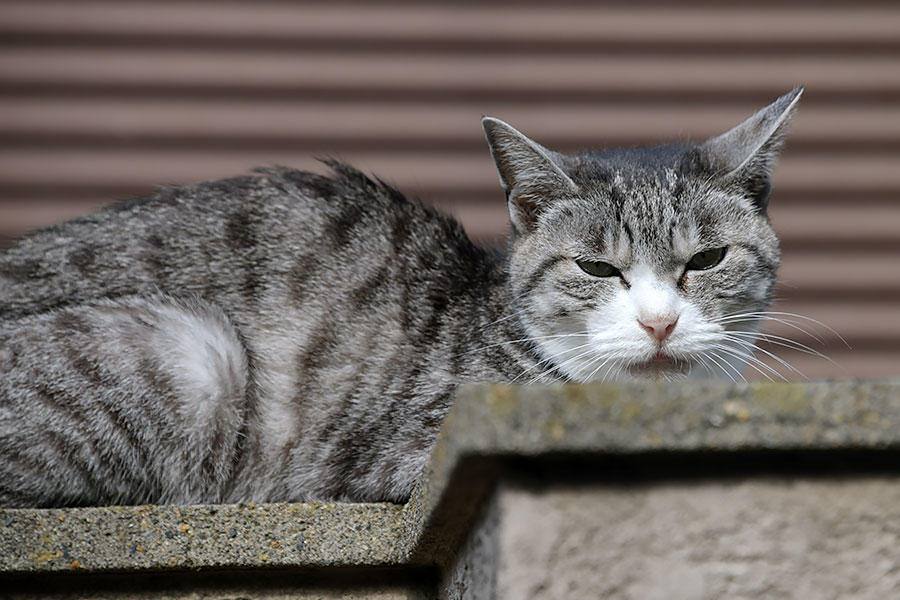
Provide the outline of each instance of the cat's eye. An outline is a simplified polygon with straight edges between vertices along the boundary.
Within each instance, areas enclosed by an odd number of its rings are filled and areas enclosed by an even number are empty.
[[[618,276],[621,274],[619,270],[610,264],[600,261],[580,260],[576,260],[576,264],[585,272],[596,277],[609,277]]]
[[[719,264],[723,259],[726,252],[726,247],[709,249],[697,253],[691,257],[686,266],[688,270],[704,270],[709,269]]]

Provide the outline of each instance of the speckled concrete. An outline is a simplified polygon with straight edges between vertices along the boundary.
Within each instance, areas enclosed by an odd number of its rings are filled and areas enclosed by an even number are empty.
[[[670,450],[814,449],[900,446],[900,384],[846,381],[803,384],[762,383],[733,385],[711,383],[686,385],[661,384],[558,386],[542,388],[498,386],[463,390],[441,436],[444,444],[456,446],[467,452],[512,453],[530,455],[558,451],[631,452]]]
[[[245,504],[212,506],[154,506],[3,510],[0,514],[0,559],[5,572],[30,571],[92,571],[237,567],[313,566],[317,567],[397,564],[402,558],[399,525],[400,506],[389,504],[297,504],[262,505]]]
[[[446,422],[430,462],[408,505],[368,504],[298,504],[177,507],[119,507],[54,510],[0,510],[0,573],[85,572],[291,567],[372,567],[382,565],[449,564],[500,476],[506,457],[536,457],[574,452],[582,456],[606,457],[671,451],[702,456],[759,450],[900,449],[900,384],[884,382],[825,382],[805,384],[656,384],[537,387],[480,386],[462,390]]]
[[[597,597],[606,600],[754,600],[762,599],[879,600],[900,598],[900,479],[864,476],[844,479],[762,477],[745,480],[644,482],[615,485],[503,485],[498,492],[499,516],[495,594],[475,598],[548,600]],[[469,563],[481,563],[484,557],[474,557]]]

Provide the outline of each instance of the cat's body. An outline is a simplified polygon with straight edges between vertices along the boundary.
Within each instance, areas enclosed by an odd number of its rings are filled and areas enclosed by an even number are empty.
[[[6,254],[0,272],[26,277],[4,288],[4,307],[21,313],[64,302],[70,307],[0,322],[0,341],[13,366],[0,381],[0,398],[24,397],[16,421],[34,426],[7,434],[5,445],[47,447],[64,466],[59,479],[73,486],[53,501],[66,501],[87,483],[107,488],[99,496],[116,502],[269,501],[303,498],[402,499],[412,486],[459,381],[509,380],[536,362],[527,345],[498,343],[525,337],[514,320],[499,321],[508,305],[499,258],[473,246],[456,223],[344,168],[332,178],[287,170],[177,190],[145,202],[124,205],[38,234]],[[197,430],[198,447],[178,452],[170,464],[150,465],[144,456],[164,456],[167,447],[184,448],[191,430]],[[88,437],[101,437],[87,445],[40,423],[69,421]],[[4,473],[0,483],[18,477],[33,481],[45,467],[22,461],[16,473]],[[70,478],[68,464],[96,464],[96,476]],[[119,299],[82,306],[92,295]],[[148,491],[133,485],[135,479],[153,482]],[[467,352],[497,342],[490,352]],[[114,409],[126,403],[137,411]],[[191,406],[212,404],[200,412]]]
[[[548,152],[500,121],[486,120],[485,127],[508,196],[514,235],[507,254],[493,253],[472,245],[457,223],[340,164],[331,177],[274,168],[254,176],[173,189],[33,234],[0,256],[0,506],[162,502],[175,503],[327,499],[401,501],[409,496],[459,384],[478,381],[519,382],[641,377],[674,378],[702,368],[726,376],[749,358],[724,332],[751,336],[759,319],[728,320],[730,315],[764,310],[771,296],[779,249],[765,214],[768,173],[799,91],[793,92],[723,136],[701,145],[563,156]]]

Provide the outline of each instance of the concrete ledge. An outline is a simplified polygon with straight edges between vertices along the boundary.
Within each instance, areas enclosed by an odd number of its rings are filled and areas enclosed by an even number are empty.
[[[400,530],[400,506],[388,504],[283,504],[261,505],[244,504],[212,506],[138,506],[61,509],[21,509],[0,511],[0,567],[4,572],[63,571],[92,572],[296,566],[324,567],[399,564],[403,558]]]
[[[693,452],[701,463],[708,460],[709,453],[750,452],[755,451],[890,450],[900,448],[900,383],[844,381],[800,384],[760,383],[735,385],[715,383],[554,386],[545,387],[479,386],[462,390],[444,424],[430,462],[404,511],[402,533],[406,554],[411,562],[444,564],[457,544],[494,482],[501,462],[510,457],[536,457],[564,454],[604,457],[666,452]]]
[[[63,509],[0,509],[0,574],[18,574],[77,571],[95,573],[222,569],[325,568],[433,565],[446,567],[457,553],[509,459],[524,460],[573,455],[586,460],[676,452],[700,465],[712,456],[767,451],[828,452],[837,450],[880,453],[900,450],[900,383],[851,381],[801,384],[656,384],[537,387],[481,386],[463,389],[447,419],[426,470],[407,505],[373,504],[298,504],[161,507],[152,506]]]

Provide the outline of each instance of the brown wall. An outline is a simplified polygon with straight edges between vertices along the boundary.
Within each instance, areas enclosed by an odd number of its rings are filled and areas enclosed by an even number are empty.
[[[900,3],[756,2],[747,10],[710,2],[678,4],[639,2],[549,3],[471,2],[447,7],[432,3],[232,3],[123,1],[113,2],[6,0],[0,4],[0,244],[28,229],[85,213],[111,200],[146,192],[150,187],[240,174],[255,166],[277,163],[317,169],[312,156],[337,155],[457,214],[475,237],[496,240],[506,228],[505,206],[478,122],[483,113],[503,118],[546,145],[560,149],[657,142],[681,138],[699,139],[724,130],[799,83],[807,86],[793,134],[776,176],[771,214],[785,251],[777,309],[821,320],[841,333],[854,349],[848,351],[827,328],[811,325],[825,340],[824,346],[777,322],[770,331],[809,343],[839,364],[781,349],[777,353],[809,377],[900,375]]]

